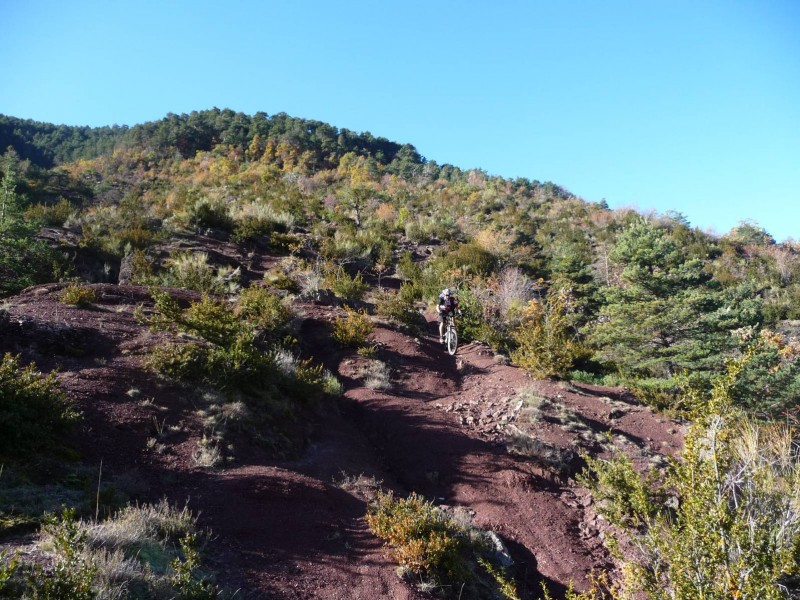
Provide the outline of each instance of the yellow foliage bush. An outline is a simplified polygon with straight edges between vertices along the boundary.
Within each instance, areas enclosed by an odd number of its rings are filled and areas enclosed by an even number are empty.
[[[512,361],[531,372],[533,376],[539,378],[558,377],[566,375],[571,368],[579,346],[575,340],[567,317],[570,301],[569,292],[562,290],[550,292],[543,301],[539,300],[531,300],[524,310],[520,324],[511,332],[517,348],[511,355]]]
[[[463,532],[458,526],[439,512],[431,503],[414,493],[405,499],[396,499],[390,494],[381,493],[370,507],[366,518],[371,531],[392,548],[392,554],[400,565],[419,575],[433,578],[442,581],[447,581],[464,574],[462,552],[468,545]]]
[[[338,342],[346,346],[357,348],[364,346],[367,342],[367,338],[373,330],[373,325],[364,312],[345,307],[345,315],[336,319],[333,324],[333,338]]]
[[[62,303],[79,307],[86,307],[97,301],[97,297],[94,289],[83,285],[75,284],[67,287],[61,291],[58,297]]]

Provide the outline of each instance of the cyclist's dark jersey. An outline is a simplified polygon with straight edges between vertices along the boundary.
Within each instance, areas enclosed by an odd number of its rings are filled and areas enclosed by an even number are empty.
[[[456,298],[452,295],[448,298],[441,294],[440,293],[438,300],[438,304],[442,309],[441,314],[451,313],[455,313],[458,307],[458,302]]]

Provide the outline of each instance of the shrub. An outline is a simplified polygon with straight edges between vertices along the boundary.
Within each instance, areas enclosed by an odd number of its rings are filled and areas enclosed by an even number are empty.
[[[52,444],[56,435],[62,433],[78,420],[78,414],[68,402],[65,395],[58,385],[54,374],[42,375],[33,364],[23,368],[20,364],[19,358],[6,353],[0,365],[0,452],[15,456],[24,456],[27,451],[41,449]]]
[[[800,573],[800,513],[797,509],[800,486],[800,455],[795,432],[778,426],[757,424],[733,408],[731,391],[747,357],[730,365],[727,373],[716,380],[708,397],[688,399],[687,404],[698,407],[698,417],[686,437],[683,452],[658,485],[652,477],[643,482],[624,461],[594,462],[594,491],[606,499],[603,504],[619,524],[627,527],[638,553],[626,566],[627,576],[612,593],[614,598],[631,598],[642,592],[654,600],[701,598],[720,600],[731,598],[773,599],[786,598],[791,579]],[[669,494],[676,502],[665,503],[660,499]]]
[[[414,301],[409,299],[409,293],[403,293],[403,288],[410,288],[411,286],[407,284],[402,284],[400,292],[383,291],[378,297],[376,303],[376,311],[378,315],[389,318],[396,322],[409,328],[413,333],[417,333],[421,331],[425,323],[424,319],[415,305]]]
[[[6,561],[7,551],[0,551],[0,597],[4,597],[10,595],[12,583],[11,583],[18,566],[18,556],[15,554],[10,560]]]
[[[491,327],[485,318],[483,305],[472,289],[465,287],[458,291],[459,310],[461,311],[461,316],[457,318],[457,326],[462,342],[467,342],[477,340],[485,342],[496,348],[502,344],[502,335],[499,329]]]
[[[283,305],[275,305],[273,296],[265,291],[248,293],[242,312],[249,318],[241,318],[230,305],[205,296],[185,309],[166,293],[154,290],[155,310],[151,318],[144,318],[139,312],[137,317],[155,330],[181,331],[197,337],[201,340],[180,344],[165,344],[155,348],[148,359],[150,367],[168,376],[187,381],[209,383],[220,389],[242,391],[245,400],[262,408],[276,407],[284,400],[315,400],[322,396],[324,382],[322,366],[313,365],[310,359],[298,359],[287,350],[281,348],[267,336],[259,335],[259,323],[272,327],[284,321]],[[254,418],[265,418],[266,413],[262,409]],[[273,330],[272,336],[277,337],[277,330]]]
[[[200,564],[200,557],[197,547],[197,536],[193,531],[181,538],[180,545],[182,557],[176,557],[171,564],[173,572],[172,583],[179,593],[181,598],[188,600],[215,600],[219,595],[219,589],[210,581],[202,577],[197,577]]]
[[[52,205],[38,204],[29,207],[25,210],[24,217],[30,220],[39,221],[45,225],[52,226],[61,227],[75,211],[75,207],[64,197],[60,197],[58,202]]]
[[[196,528],[196,520],[187,509],[176,509],[163,500],[159,505],[127,506],[106,521],[78,521],[74,509],[64,509],[60,516],[48,516],[41,532],[42,547],[50,550],[54,556],[53,567],[46,569],[39,565],[24,565],[29,571],[27,586],[21,592],[21,597],[48,600],[88,600],[98,598],[149,598],[164,600],[169,598],[206,599],[218,598],[220,591],[200,572],[199,534]]]
[[[412,252],[406,251],[401,254],[397,264],[397,272],[399,276],[408,281],[414,282],[420,280],[422,273],[422,269],[418,263],[414,262]]]
[[[391,374],[387,365],[379,360],[371,360],[366,366],[363,371],[362,376],[364,380],[364,386],[371,389],[380,390],[387,390],[391,388]]]
[[[275,224],[267,219],[251,216],[246,216],[237,221],[233,233],[233,238],[235,242],[244,245],[255,245],[259,243],[268,241],[270,235],[275,229]]]
[[[465,568],[462,554],[468,546],[464,533],[455,523],[444,517],[438,509],[418,495],[413,493],[407,499],[396,499],[390,494],[379,493],[375,502],[370,505],[366,518],[371,531],[392,548],[392,554],[399,564],[418,575],[435,579],[438,583],[445,583],[465,576]]]
[[[132,251],[130,258],[130,283],[137,285],[151,285],[155,284],[157,280],[155,274],[155,260],[144,251],[137,248]]]
[[[459,269],[468,274],[485,276],[494,272],[497,267],[497,261],[494,255],[484,249],[479,245],[475,243],[461,244],[454,250],[437,259],[443,270],[450,270]]]
[[[49,516],[46,520],[43,529],[50,538],[56,554],[56,558],[52,571],[46,574],[40,565],[35,571],[36,576],[32,578],[33,597],[43,600],[94,600],[97,596],[93,588],[94,578],[98,568],[86,557],[87,533],[76,520],[74,509],[64,509],[60,518]]]
[[[230,216],[226,204],[220,200],[210,200],[205,198],[201,198],[191,205],[187,211],[189,224],[190,226],[198,228],[207,228],[220,229],[226,231],[232,230],[233,226],[233,221]]]
[[[511,354],[512,360],[522,367],[531,372],[534,377],[543,378],[566,375],[570,370],[578,347],[571,332],[567,314],[570,298],[568,292],[562,291],[550,291],[544,301],[530,301],[524,312],[520,325],[511,332],[517,347]]]
[[[297,294],[301,292],[301,286],[292,278],[282,273],[266,273],[263,280],[268,283],[270,287],[280,290],[284,290],[290,294]]]
[[[357,348],[364,346],[367,342],[367,338],[373,330],[373,325],[369,320],[365,313],[348,308],[345,308],[345,316],[336,318],[333,324],[333,338],[338,342],[346,346]]]
[[[338,378],[327,369],[323,373],[323,390],[325,394],[334,397],[341,397],[344,393],[344,386]]]
[[[97,301],[97,297],[94,289],[83,285],[74,284],[63,289],[58,296],[60,301],[65,304],[78,307],[87,307]]]
[[[286,305],[281,297],[259,286],[252,286],[242,291],[235,307],[235,313],[238,317],[251,323],[266,337],[273,340],[277,340],[293,318],[293,314],[290,308]]]
[[[276,231],[270,236],[269,243],[270,250],[275,253],[297,253],[303,246],[303,239],[297,235],[289,233],[283,233]]]
[[[218,294],[235,291],[238,287],[238,269],[234,270],[227,267],[216,268],[208,263],[208,254],[204,252],[178,254],[167,261],[168,272],[163,276],[163,285],[185,288],[207,293]]]
[[[190,381],[205,381],[223,387],[245,387],[257,389],[269,380],[269,374],[275,370],[269,354],[259,349],[256,344],[255,332],[248,323],[237,318],[232,308],[226,304],[205,296],[198,302],[194,302],[184,311],[167,293],[152,291],[155,304],[154,315],[148,319],[141,319],[157,330],[182,331],[201,338],[204,342],[193,342],[181,345],[173,344],[162,345],[154,349],[149,359],[150,366],[160,372],[175,378]]]
[[[350,276],[342,267],[341,267],[328,276],[327,281],[328,285],[338,297],[348,301],[358,301],[362,300],[365,294],[369,290],[369,286],[362,278],[361,273],[357,273],[354,277]]]
[[[143,249],[153,244],[159,237],[159,233],[148,226],[142,225],[131,225],[133,226],[123,228],[118,231],[115,236],[117,248],[126,249],[130,248],[137,249]]]
[[[744,351],[748,359],[732,390],[732,395],[737,405],[766,418],[775,418],[781,415],[794,413],[800,405],[800,341],[791,341],[779,333],[764,329],[758,335],[744,341]]]
[[[652,471],[647,479],[641,477],[634,469],[631,460],[623,455],[611,460],[587,459],[587,470],[579,477],[579,481],[591,489],[600,513],[610,522],[621,527],[629,527],[638,528],[643,526],[655,516],[655,507],[665,500],[662,493],[657,500],[653,491],[656,473]]]

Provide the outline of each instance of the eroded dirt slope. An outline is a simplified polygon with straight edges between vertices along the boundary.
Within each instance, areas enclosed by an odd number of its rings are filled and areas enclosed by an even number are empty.
[[[440,504],[463,508],[475,525],[500,534],[517,564],[521,591],[531,598],[543,580],[558,597],[572,580],[580,589],[590,569],[609,566],[589,497],[571,478],[580,467],[580,453],[608,454],[615,447],[631,454],[640,464],[659,461],[662,454],[674,452],[681,442],[677,425],[651,413],[620,390],[531,380],[523,371],[503,363],[482,345],[467,345],[451,358],[431,336],[411,337],[379,322],[373,336],[379,348],[372,360],[338,348],[330,341],[326,324],[338,314],[334,306],[297,305],[303,319],[299,338],[346,383],[344,398],[328,401],[313,418],[307,448],[295,459],[278,461],[244,443],[236,451],[236,462],[216,471],[198,467],[193,459],[204,428],[198,412],[197,391],[162,381],[142,365],[149,348],[165,341],[165,334],[153,334],[133,319],[134,307],[149,300],[144,288],[95,285],[100,301],[91,309],[68,308],[57,301],[58,284],[31,289],[9,301],[0,317],[0,352],[18,352],[44,370],[60,369],[59,379],[84,412],[86,421],[73,440],[89,463],[103,461],[104,477],[115,479],[137,500],[156,500],[165,496],[177,503],[187,502],[214,534],[212,562],[224,584],[243,590],[242,597],[346,599],[426,597],[398,578],[395,566],[364,524],[365,507],[376,482],[403,495],[416,491]]]

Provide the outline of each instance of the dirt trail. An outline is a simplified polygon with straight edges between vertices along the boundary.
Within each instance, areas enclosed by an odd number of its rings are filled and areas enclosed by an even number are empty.
[[[325,325],[337,314],[333,307],[302,305],[305,318],[299,337],[345,382],[346,395],[319,410],[307,450],[296,460],[277,462],[255,452],[240,457],[236,467],[213,471],[198,468],[191,458],[203,429],[185,389],[166,384],[141,365],[147,349],[161,340],[133,320],[133,307],[147,298],[146,290],[125,286],[97,286],[102,300],[92,310],[66,309],[55,300],[58,286],[35,289],[12,300],[0,349],[21,352],[47,370],[59,366],[61,381],[86,414],[84,455],[104,460],[104,472],[129,475],[139,481],[139,498],[188,502],[214,534],[212,564],[226,584],[249,591],[243,598],[414,599],[426,597],[401,580],[384,547],[368,532],[363,518],[374,481],[403,495],[416,491],[441,504],[460,507],[472,514],[475,526],[496,531],[508,546],[521,578],[521,591],[533,598],[542,580],[558,598],[572,580],[580,589],[590,569],[608,565],[589,499],[573,482],[531,459],[509,454],[506,434],[521,414],[520,389],[531,388],[557,406],[568,408],[580,427],[569,430],[551,418],[538,421],[536,435],[551,446],[571,451],[579,441],[584,448],[602,433],[642,462],[675,450],[681,442],[677,427],[636,404],[620,390],[532,381],[522,370],[500,363],[481,345],[465,345],[451,358],[431,335],[416,339],[380,323],[373,336],[379,347],[375,359],[366,359],[332,344]],[[145,449],[154,419],[178,424],[178,432],[166,441],[167,451],[158,454]],[[379,362],[390,377],[377,390],[365,386],[366,374]],[[68,344],[81,341],[83,354],[73,357]],[[140,401],[150,396],[158,399],[157,406]],[[598,442],[596,453],[608,451]]]

